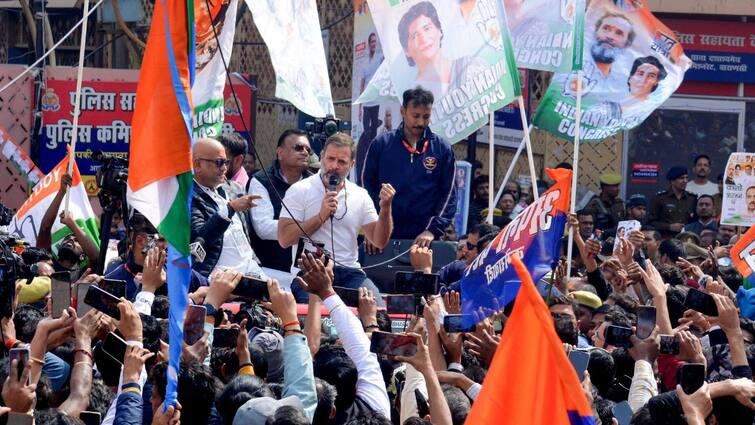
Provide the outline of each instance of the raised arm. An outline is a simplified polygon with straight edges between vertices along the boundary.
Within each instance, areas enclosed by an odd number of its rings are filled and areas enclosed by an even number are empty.
[[[51,231],[58,214],[59,209],[66,192],[72,184],[72,177],[65,173],[61,178],[60,188],[44,215],[40,224],[36,241],[37,248],[51,249],[52,239]]]

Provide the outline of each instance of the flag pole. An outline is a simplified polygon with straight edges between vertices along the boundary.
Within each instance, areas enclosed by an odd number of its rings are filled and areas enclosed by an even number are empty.
[[[570,203],[570,215],[575,214],[577,185],[580,137],[581,121],[582,82],[583,78],[583,72],[581,69],[577,71],[576,94],[575,128],[574,139],[573,171],[572,176]],[[568,239],[567,252],[567,280],[571,275],[571,261],[573,248],[574,229],[570,228]]]
[[[513,159],[511,161],[507,171],[501,184],[498,190],[494,201],[496,204],[498,203],[507,183],[508,183],[514,168],[525,146],[525,142],[524,137],[520,143],[518,148],[514,155]],[[526,131],[530,132],[533,127],[531,123]]]
[[[524,134],[524,138],[523,139],[526,146],[531,180],[532,184],[531,190],[535,200],[538,200],[539,196],[537,184],[537,177],[536,175],[530,135],[531,127],[528,127],[527,123],[527,119],[523,96],[518,96],[518,105],[523,128],[527,128]]]
[[[495,125],[494,122],[494,111],[490,111],[489,118],[489,130],[488,134],[489,156],[489,161],[488,184],[489,189],[488,198],[488,209],[487,222],[491,224],[493,223],[493,216],[495,203],[494,202],[494,198],[492,190],[494,186],[494,177],[495,157],[494,134]]]
[[[85,50],[89,8],[89,0],[84,0],[83,18],[80,42],[79,59],[77,73],[76,90],[76,94],[74,102],[74,114],[72,128],[72,136],[71,147],[69,153],[69,160],[66,174],[73,175],[73,169],[75,158],[76,147],[78,139],[78,124],[80,112],[81,93],[81,89],[83,74],[84,56]],[[70,190],[67,190],[65,196],[64,210],[67,216],[69,212]]]

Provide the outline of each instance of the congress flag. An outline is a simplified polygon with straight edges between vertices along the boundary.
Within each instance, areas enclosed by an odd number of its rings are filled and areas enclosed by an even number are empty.
[[[147,218],[168,242],[167,275],[168,293],[170,301],[169,322],[169,343],[170,347],[165,406],[175,404],[177,396],[177,381],[182,344],[184,315],[188,305],[188,292],[191,269],[190,258],[190,208],[192,185],[191,141],[193,108],[191,98],[191,85],[194,75],[194,6],[192,0],[157,0],[139,77],[136,96],[136,106],[132,120],[132,132],[127,193],[127,202]]]
[[[548,169],[547,173],[556,183],[523,211],[501,231],[479,255],[466,270],[461,280],[462,308],[465,315],[473,315],[482,309],[485,316],[501,309],[516,297],[520,284],[520,277],[511,267],[513,256],[518,255],[526,265],[533,278],[538,280],[551,270],[553,263],[559,259],[559,246],[567,220],[570,203],[571,170],[561,169]]]
[[[42,219],[59,190],[62,176],[67,172],[70,152],[51,171],[35,185],[31,194],[18,210],[9,226],[9,232],[17,235],[22,238],[32,246],[36,245],[37,237]],[[99,246],[99,229],[97,219],[93,211],[77,165],[74,160],[72,180],[72,185],[69,189],[70,193],[69,210],[71,215],[79,226],[95,244]],[[57,246],[62,239],[71,233],[70,229],[60,222],[59,216],[66,207],[62,202],[51,230],[51,244],[53,251],[57,251]]]
[[[382,99],[386,96],[401,96],[405,90],[420,86],[434,94],[431,129],[452,144],[461,140],[488,122],[490,112],[504,107],[522,93],[503,6],[501,0],[477,0],[473,2],[460,2],[444,0],[368,0],[385,59],[373,76],[369,85],[357,102]]]
[[[548,308],[536,289],[527,268],[516,253],[510,260],[522,283],[511,315],[507,321],[498,347],[479,394],[467,418],[467,423],[478,425],[490,424],[501,425],[515,424],[544,425],[586,425],[595,423],[591,407],[583,393],[580,381],[566,355],[562,344],[557,334]]]
[[[585,13],[580,141],[598,142],[617,133],[637,126],[670,97],[682,83],[685,72],[691,64],[674,32],[653,16],[644,1],[593,0]],[[558,73],[554,75],[533,119],[533,125],[567,140],[573,140],[575,130],[577,71]]]
[[[238,0],[195,0],[196,40],[196,47],[195,80],[192,86],[192,98],[194,106],[193,133],[195,138],[204,137],[211,137],[215,138],[221,134],[224,121],[224,90],[226,83],[226,73],[223,60],[230,63],[232,52],[238,6]]]
[[[731,249],[730,254],[732,261],[751,289],[755,287],[755,226],[752,226],[734,245]]]

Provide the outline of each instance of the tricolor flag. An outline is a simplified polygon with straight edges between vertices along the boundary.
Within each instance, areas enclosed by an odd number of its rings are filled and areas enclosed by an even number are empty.
[[[191,141],[193,108],[191,98],[191,85],[194,75],[194,6],[192,0],[157,0],[155,4],[153,18],[137,86],[136,106],[132,121],[132,132],[127,199],[129,204],[145,216],[168,242],[167,279],[170,302],[169,323],[169,337],[170,351],[165,406],[175,404],[177,393],[177,377],[182,346],[183,322],[188,303],[188,291],[190,275],[190,208],[192,185]]]
[[[461,281],[462,307],[464,313],[470,315],[483,311],[485,316],[503,308],[516,297],[520,286],[520,277],[511,267],[513,256],[517,255],[523,260],[534,279],[539,280],[552,269],[554,262],[558,262],[560,243],[567,220],[570,203],[572,171],[564,169],[547,169],[547,173],[556,183],[523,211],[500,232],[478,256],[467,269]]]
[[[62,176],[66,173],[69,159],[70,152],[58,165],[39,181],[28,198],[18,210],[9,227],[10,232],[18,235],[31,245],[35,247],[42,219],[59,190]],[[77,224],[95,244],[99,246],[99,230],[96,216],[93,211],[77,165],[74,160],[72,180],[73,180],[70,190],[69,212]],[[57,244],[66,236],[71,233],[70,229],[60,222],[59,214],[64,210],[65,206],[62,202],[51,230],[52,250],[56,251]]]
[[[752,226],[734,245],[731,249],[730,254],[732,261],[745,280],[745,286],[749,288],[755,288],[755,226]]]
[[[536,289],[527,268],[517,254],[510,259],[522,283],[516,299],[513,311],[506,324],[501,340],[483,384],[482,389],[467,418],[467,423],[504,425],[511,424],[550,425],[586,425],[595,423],[591,408],[583,392],[580,381],[566,355],[562,344],[556,333],[552,318],[548,308]]]

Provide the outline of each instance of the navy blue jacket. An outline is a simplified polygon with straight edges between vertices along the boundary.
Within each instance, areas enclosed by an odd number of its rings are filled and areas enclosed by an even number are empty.
[[[425,140],[430,140],[426,152],[417,155],[411,154],[402,142],[404,139],[402,122],[398,129],[380,136],[373,141],[365,158],[359,182],[368,192],[379,210],[379,195],[382,183],[390,183],[396,191],[392,204],[392,215],[394,226],[392,238],[399,239],[413,239],[425,230],[431,231],[436,238],[442,235],[446,227],[451,224],[456,211],[455,160],[453,151],[449,143],[432,133],[429,129],[425,131],[425,137],[417,143],[417,150],[421,151]]]

